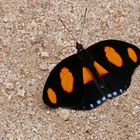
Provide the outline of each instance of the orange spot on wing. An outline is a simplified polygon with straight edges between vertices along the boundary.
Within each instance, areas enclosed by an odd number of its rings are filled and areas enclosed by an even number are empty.
[[[101,77],[106,74],[109,73],[107,70],[98,63],[95,61],[94,60],[93,64],[96,69],[98,73]]]
[[[138,60],[137,56],[135,52],[132,48],[128,48],[128,50],[127,48],[128,54],[131,60],[136,63]]]
[[[61,85],[63,89],[63,90],[69,93],[71,93],[73,90],[74,82],[74,78],[72,74],[69,70],[68,68],[64,67],[61,69],[60,76],[61,81]]]
[[[48,93],[48,97],[51,103],[56,104],[57,103],[57,99],[55,91],[51,88],[48,88],[47,93]]]
[[[123,63],[121,56],[115,51],[115,49],[109,46],[106,46],[104,49],[106,56],[108,60],[108,61],[117,66],[120,67],[124,64]]]
[[[89,68],[85,67],[83,67],[82,70],[83,76],[83,80],[84,84],[88,84],[86,83],[93,81],[94,78],[92,73]]]

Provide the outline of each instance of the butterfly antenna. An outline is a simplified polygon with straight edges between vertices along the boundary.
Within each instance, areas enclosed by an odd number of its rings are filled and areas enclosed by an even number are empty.
[[[80,36],[80,42],[82,42],[83,36],[84,27],[86,18],[87,12],[87,7],[85,10],[83,23],[82,26],[82,30]]]
[[[70,31],[66,26],[62,20],[62,19],[59,18],[60,21],[69,34],[70,34],[75,41],[78,42],[76,38],[74,37]]]

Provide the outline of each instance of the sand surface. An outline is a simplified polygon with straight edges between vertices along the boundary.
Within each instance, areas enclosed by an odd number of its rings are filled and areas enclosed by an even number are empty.
[[[72,38],[66,31],[57,17],[61,17],[73,35],[79,40],[82,26],[84,10],[87,6],[88,10],[83,36],[83,43],[86,48],[92,44],[105,39],[118,39],[126,41],[136,45],[140,48],[140,0],[80,0],[0,0],[0,140],[140,140],[140,66],[135,72],[132,79],[132,83],[129,89],[123,95],[108,101],[96,109],[89,111],[77,111],[59,108],[60,109],[53,110],[47,107],[42,101],[42,93],[45,82],[52,68],[61,60],[74,53],[75,53],[75,42]]]

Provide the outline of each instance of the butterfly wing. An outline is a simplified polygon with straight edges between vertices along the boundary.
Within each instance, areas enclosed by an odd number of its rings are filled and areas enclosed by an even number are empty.
[[[135,46],[131,44],[122,41],[112,40],[107,40],[95,44],[91,46],[85,50],[80,51],[80,53],[71,56],[61,61],[52,71],[49,76],[44,88],[43,95],[43,102],[52,107],[56,107],[60,106],[63,107],[67,107],[75,109],[86,110],[94,108],[103,103],[106,99],[115,97],[123,93],[130,85],[132,75],[135,69],[140,63],[140,50]]]
[[[140,63],[140,50],[135,46],[131,44],[122,41],[112,40],[106,40],[93,45],[86,50],[93,66],[96,70],[102,82],[102,83],[105,87],[103,90],[104,94],[101,94],[95,85],[94,80],[93,81],[86,84],[83,88],[83,89],[85,96],[85,100],[83,104],[83,105],[85,109],[89,109],[94,108],[104,102],[106,99],[114,97],[119,95],[123,93],[130,86],[131,78],[132,75],[135,69]]]
[[[69,107],[73,108],[78,105],[83,101],[83,94],[82,89],[83,85],[82,76],[82,71],[81,69],[82,65],[80,60],[78,56],[75,54],[61,61],[51,72],[48,78],[44,88],[43,95],[43,99],[44,103],[45,103],[51,107],[59,107],[57,106],[65,107]]]

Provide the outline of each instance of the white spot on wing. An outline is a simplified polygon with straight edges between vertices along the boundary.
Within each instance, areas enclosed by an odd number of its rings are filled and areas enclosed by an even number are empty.
[[[107,94],[108,99],[109,98],[112,97],[112,94],[108,93],[110,94]]]
[[[123,91],[122,89],[119,90],[121,94]]]
[[[115,91],[112,93],[114,96],[117,96],[118,93]]]
[[[89,105],[91,106],[89,107],[94,108],[94,105],[92,104]]]
[[[101,104],[101,100],[97,100],[97,104]]]
[[[104,95],[102,98],[102,101],[105,101],[106,99],[106,97]]]

